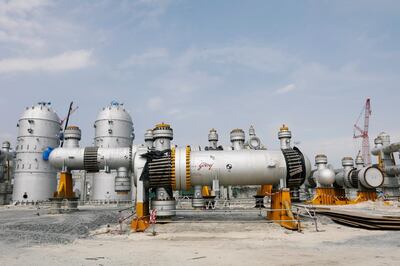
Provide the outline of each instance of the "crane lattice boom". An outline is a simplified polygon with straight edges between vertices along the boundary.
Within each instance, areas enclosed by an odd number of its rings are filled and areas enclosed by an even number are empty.
[[[354,125],[354,133],[353,138],[362,138],[362,154],[364,161],[365,165],[370,165],[371,163],[370,149],[369,134],[369,121],[371,113],[371,106],[369,97],[366,101],[365,105],[362,110],[359,117]],[[363,129],[359,126],[357,125],[364,111],[364,124]],[[360,134],[356,135],[356,133],[357,132]]]

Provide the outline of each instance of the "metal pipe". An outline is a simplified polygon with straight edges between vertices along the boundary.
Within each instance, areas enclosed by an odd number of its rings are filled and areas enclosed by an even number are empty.
[[[132,148],[128,147],[123,147],[121,148],[98,148],[95,155],[97,160],[94,164],[100,169],[112,169],[116,170],[121,167],[124,167],[130,170],[132,162]],[[84,152],[89,148],[56,148],[50,153],[49,160],[50,164],[54,167],[58,169],[66,168],[70,170],[87,170],[85,163],[85,156],[88,157]]]
[[[391,176],[395,176],[400,175],[400,165],[396,165],[394,166],[388,166],[384,168],[384,172],[388,175]]]
[[[379,147],[376,147],[371,150],[371,153],[376,156],[377,156],[382,152],[387,154],[396,152],[400,151],[400,142],[396,142],[398,143],[394,143],[387,145]]]

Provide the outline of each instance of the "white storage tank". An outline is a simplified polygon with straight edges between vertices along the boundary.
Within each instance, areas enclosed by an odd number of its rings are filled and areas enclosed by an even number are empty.
[[[117,102],[113,101],[110,105],[102,109],[98,115],[94,125],[95,129],[95,147],[103,148],[131,147],[134,138],[132,118],[126,110],[123,105]],[[93,175],[93,181],[91,191],[91,200],[108,201],[127,201],[132,199],[132,193],[118,194],[115,190],[115,179],[117,172],[113,170],[109,173],[108,173],[103,170],[101,170]]]
[[[18,133],[16,151],[14,185],[12,200],[15,202],[34,202],[47,200],[52,197],[57,188],[56,169],[52,168],[48,162],[43,159],[43,151],[49,147],[54,148],[59,147],[60,120],[57,114],[51,107],[51,103],[41,102],[36,105],[26,108],[18,123]]]

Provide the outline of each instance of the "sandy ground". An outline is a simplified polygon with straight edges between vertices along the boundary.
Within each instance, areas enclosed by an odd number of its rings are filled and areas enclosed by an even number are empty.
[[[399,244],[400,232],[391,232],[369,231],[344,227],[333,224],[320,225],[323,232],[315,232],[311,224],[301,233],[288,231],[275,224],[263,223],[230,222],[218,223],[195,223],[191,222],[156,225],[157,236],[153,236],[148,232],[117,235],[112,232],[107,233],[105,228],[96,231],[94,236],[84,239],[79,239],[70,244],[63,245],[57,244],[35,245],[30,247],[10,248],[3,247],[0,253],[0,260],[2,265],[189,265],[319,265],[399,265],[400,261]]]
[[[152,236],[151,231],[144,233],[127,233],[119,234],[117,225],[104,226],[92,231],[84,238],[79,238],[67,244],[55,244],[51,243],[23,245],[22,239],[17,246],[14,242],[0,241],[0,265],[400,265],[400,232],[371,231],[346,227],[332,223],[328,218],[321,218],[319,225],[320,232],[316,232],[314,225],[310,222],[304,223],[305,230],[301,233],[289,231],[273,223],[269,223],[260,218],[253,219],[256,215],[244,221],[243,217],[229,221],[224,219],[207,222],[205,218],[198,222],[184,219],[176,222],[156,225],[157,236]],[[43,214],[44,218],[48,224],[50,219]]]

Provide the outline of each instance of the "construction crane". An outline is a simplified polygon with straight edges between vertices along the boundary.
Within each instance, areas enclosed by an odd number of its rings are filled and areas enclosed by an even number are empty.
[[[370,149],[369,132],[369,121],[371,113],[371,107],[370,100],[371,99],[367,98],[366,102],[355,124],[354,123],[353,139],[362,138],[362,156],[364,160],[365,165],[370,165],[371,163]],[[364,122],[363,129],[359,126],[358,125],[359,121],[364,113]]]
[[[79,107],[78,105],[77,107],[73,108],[74,109],[69,109],[69,114],[60,121],[61,125],[62,127],[64,123],[68,118],[69,120],[69,116],[73,114]],[[70,106],[72,108],[72,104],[74,103],[71,103]]]
[[[63,147],[64,141],[64,133],[68,126],[70,115],[75,112],[79,107],[78,105],[76,108],[73,108],[73,102],[71,102],[69,107],[68,114],[65,118],[61,120],[61,126],[65,123],[63,132],[62,133],[62,139],[60,145],[60,147]]]

